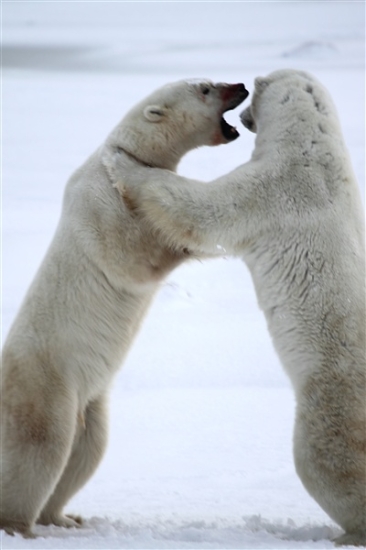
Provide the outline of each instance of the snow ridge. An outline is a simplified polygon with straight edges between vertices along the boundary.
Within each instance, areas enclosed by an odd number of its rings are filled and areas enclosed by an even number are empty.
[[[308,548],[308,542],[313,541],[312,548],[324,549],[333,547],[331,540],[341,533],[339,529],[310,522],[298,527],[292,519],[270,521],[258,515],[241,517],[241,520],[231,520],[220,518],[209,520],[172,519],[156,518],[147,520],[142,517],[136,518],[128,522],[120,521],[111,521],[107,518],[93,517],[86,521],[82,529],[69,529],[38,526],[34,529],[39,538],[25,542],[27,548],[40,550],[48,548],[87,549],[101,548],[140,549],[163,549],[167,548],[186,549],[226,549],[287,548],[295,549]],[[19,536],[11,537],[4,535],[1,540],[3,549],[10,548],[25,549],[24,540]]]

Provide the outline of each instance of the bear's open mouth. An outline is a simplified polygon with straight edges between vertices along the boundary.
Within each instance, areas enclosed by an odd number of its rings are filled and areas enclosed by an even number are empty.
[[[238,138],[240,134],[239,133],[236,128],[227,123],[226,120],[222,117],[220,121],[221,130],[224,137],[227,141],[232,141]]]
[[[249,93],[245,88],[244,84],[240,83],[238,84],[219,84],[217,87],[221,88],[221,97],[223,101],[224,105],[224,109],[223,113],[234,109],[244,101],[248,97]],[[227,122],[222,115],[220,122],[221,131],[224,138],[228,141],[232,141],[236,139],[240,135],[236,128],[227,123]]]

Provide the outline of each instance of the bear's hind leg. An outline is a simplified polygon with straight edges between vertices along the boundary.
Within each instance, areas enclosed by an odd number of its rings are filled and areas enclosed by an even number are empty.
[[[75,430],[76,398],[63,394],[52,394],[52,407],[49,400],[44,398],[41,390],[36,399],[28,402],[23,399],[11,402],[11,392],[4,392],[2,407],[2,421],[1,476],[0,528],[11,534],[18,532],[27,538],[33,537],[32,528],[40,511],[54,489],[66,465],[71,449]]]
[[[83,521],[79,516],[63,515],[63,508],[73,495],[85,484],[95,471],[103,456],[107,440],[107,433],[106,396],[101,397],[89,403],[83,415],[79,414],[78,419],[78,426],[70,457],[62,476],[53,493],[40,514],[37,523],[45,525],[53,524],[64,527],[79,527]]]
[[[333,541],[338,545],[348,545],[363,546],[366,542],[366,480],[365,453],[361,438],[365,429],[356,430],[352,435],[352,430],[346,428],[346,419],[337,432],[333,427],[332,418],[317,410],[315,415],[311,415],[311,409],[305,406],[298,410],[295,428],[294,447],[294,454],[296,470],[303,484],[309,493],[327,513],[334,520],[344,529],[345,533]]]

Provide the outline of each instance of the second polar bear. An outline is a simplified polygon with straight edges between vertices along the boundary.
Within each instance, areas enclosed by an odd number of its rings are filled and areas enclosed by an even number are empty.
[[[242,121],[247,128],[257,133],[255,147],[251,160],[230,173],[208,184],[183,178],[166,171],[138,168],[131,176],[125,173],[123,190],[158,234],[167,236],[173,251],[186,247],[198,254],[227,252],[242,257],[251,271],[260,307],[264,312],[275,347],[295,390],[297,405],[294,439],[294,453],[296,469],[305,487],[321,506],[346,532],[336,540],[337,544],[366,545],[366,395],[365,332],[365,261],[363,209],[358,189],[332,100],[319,82],[307,73],[291,70],[280,70],[257,80],[251,104],[242,114]]]
[[[131,110],[98,150],[73,174],[66,187],[62,215],[53,241],[5,342],[1,376],[1,435],[1,478],[0,527],[11,533],[16,531],[31,537],[34,522],[76,527],[81,519],[63,515],[64,504],[87,482],[99,463],[105,449],[107,428],[106,411],[107,394],[112,378],[123,360],[162,278],[190,255],[186,249],[171,250],[163,239],[158,239],[126,207],[115,187],[118,177],[118,165],[127,156],[142,164],[175,169],[182,156],[189,150],[202,145],[216,145],[230,142],[239,135],[223,118],[223,113],[238,106],[248,94],[243,84],[217,84],[204,80],[191,80],[165,85]]]

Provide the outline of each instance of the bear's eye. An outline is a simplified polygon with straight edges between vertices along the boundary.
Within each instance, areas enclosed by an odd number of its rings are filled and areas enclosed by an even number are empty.
[[[203,86],[201,90],[202,94],[207,95],[210,93],[210,88],[207,86]]]

